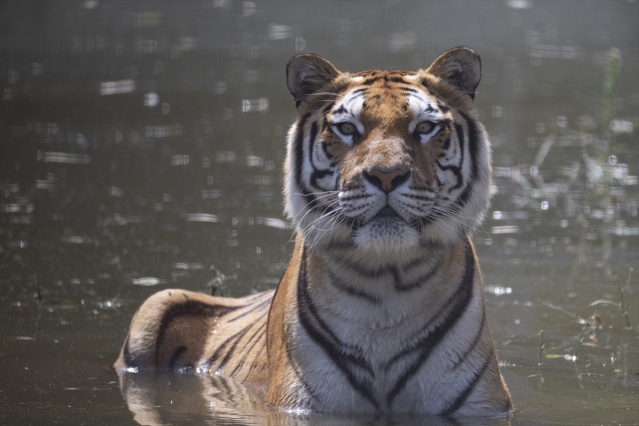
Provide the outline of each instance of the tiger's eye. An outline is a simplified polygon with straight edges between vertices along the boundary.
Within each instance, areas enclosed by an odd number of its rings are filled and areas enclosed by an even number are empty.
[[[340,133],[344,135],[354,135],[357,133],[357,129],[355,125],[349,122],[342,122],[344,123],[340,123],[336,126]]]
[[[435,123],[428,121],[425,121],[418,123],[415,129],[416,133],[422,134],[426,134],[432,132],[435,127]]]

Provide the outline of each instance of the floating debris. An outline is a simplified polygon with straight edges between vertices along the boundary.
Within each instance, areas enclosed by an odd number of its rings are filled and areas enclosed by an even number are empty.
[[[135,91],[136,87],[136,82],[130,78],[125,80],[104,82],[100,83],[100,95],[110,95],[128,93]]]
[[[133,283],[134,285],[147,286],[154,286],[160,284],[160,280],[158,278],[152,277],[140,277],[142,278],[133,279]]]
[[[487,293],[493,294],[498,296],[502,295],[511,294],[513,292],[511,287],[506,287],[494,285],[484,286],[484,291]]]
[[[37,157],[38,161],[53,163],[80,164],[89,164],[91,160],[90,156],[86,154],[76,154],[60,152],[46,152],[38,151]]]
[[[186,220],[190,222],[200,222],[217,223],[219,218],[215,215],[211,214],[200,213],[196,213],[194,214],[187,214],[186,216]]]
[[[519,226],[511,225],[513,226],[496,226],[491,228],[491,233],[494,234],[513,234],[521,232]]]

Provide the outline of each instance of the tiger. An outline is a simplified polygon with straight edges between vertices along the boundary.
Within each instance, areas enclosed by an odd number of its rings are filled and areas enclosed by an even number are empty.
[[[507,416],[514,410],[510,394],[501,374],[484,306],[482,277],[471,236],[482,221],[490,203],[491,149],[487,132],[478,119],[473,100],[481,77],[481,57],[471,48],[459,47],[444,51],[429,67],[415,71],[377,69],[353,73],[339,71],[330,61],[311,53],[296,54],[286,66],[287,84],[298,114],[288,133],[284,175],[285,213],[295,226],[293,254],[276,289],[239,298],[226,298],[182,290],[164,290],[148,298],[135,314],[115,368],[119,371],[175,371],[222,375],[257,388],[269,406],[329,413],[419,413],[448,416]]]

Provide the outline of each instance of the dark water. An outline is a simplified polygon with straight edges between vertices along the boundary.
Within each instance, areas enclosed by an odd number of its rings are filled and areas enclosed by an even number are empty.
[[[638,424],[639,414],[639,2],[622,0],[384,1],[24,1],[3,0],[0,9],[0,424],[318,424],[434,424],[437,419],[334,417],[272,411],[219,378],[129,376],[123,387],[109,365],[115,360],[133,312],[145,297],[162,288],[179,287],[209,292],[213,284],[232,296],[275,286],[288,260],[292,231],[281,215],[280,185],[285,133],[295,113],[284,79],[284,64],[299,50],[322,54],[346,71],[373,67],[422,69],[449,46],[470,45],[482,55],[484,74],[476,102],[494,145],[495,191],[492,211],[475,239],[485,275],[487,304],[503,370],[518,409],[511,424]],[[487,424],[509,424],[504,419],[483,421]]]

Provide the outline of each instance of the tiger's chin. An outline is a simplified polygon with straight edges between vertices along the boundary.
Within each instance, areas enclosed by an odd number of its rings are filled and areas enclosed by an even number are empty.
[[[367,251],[372,251],[381,254],[395,254],[419,246],[422,237],[419,231],[402,220],[398,218],[379,217],[372,220],[354,231],[353,237],[353,241],[357,247]]]

